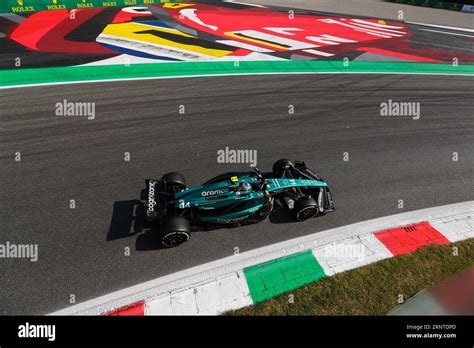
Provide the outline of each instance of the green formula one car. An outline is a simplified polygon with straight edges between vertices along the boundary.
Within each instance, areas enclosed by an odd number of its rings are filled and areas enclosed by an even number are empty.
[[[189,240],[191,230],[203,230],[218,227],[230,227],[262,221],[272,212],[275,201],[290,210],[295,220],[301,221],[335,211],[331,193],[327,183],[315,173],[306,167],[305,162],[283,159],[274,163],[272,172],[262,173],[256,168],[251,172],[233,172],[222,174],[208,181],[202,185],[187,187],[183,175],[175,172],[164,175],[160,180],[152,179],[146,180],[146,199],[145,204],[147,222],[160,224],[161,237],[163,245],[167,247],[175,247]]]

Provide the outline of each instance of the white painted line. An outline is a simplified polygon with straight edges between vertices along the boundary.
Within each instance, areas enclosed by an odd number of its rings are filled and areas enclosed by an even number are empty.
[[[383,259],[387,257],[385,250],[366,234],[386,229],[424,221],[440,221],[451,219],[461,218],[467,214],[474,214],[474,201],[466,202],[408,212],[357,223],[311,234],[227,257],[146,282],[99,297],[64,309],[51,314],[54,315],[98,315],[143,300],[158,311],[152,313],[193,314],[200,313],[196,296],[200,289],[210,283],[221,281],[221,290],[214,286],[214,290],[221,296],[220,305],[201,300],[202,311],[211,313],[221,306],[233,306],[237,302],[246,303],[248,290],[245,286],[239,285],[244,279],[241,271],[245,268],[304,251],[315,249],[326,244],[345,241],[351,238],[356,242],[358,237],[371,252],[367,259],[356,262],[362,264]],[[352,260],[346,264],[335,261],[323,260],[332,275],[358,265]],[[240,297],[232,298],[235,293],[240,293]],[[474,233],[473,229],[467,233]],[[226,291],[230,287],[233,291]]]
[[[180,16],[182,16],[195,23],[201,26],[207,27],[209,29],[215,31],[219,30],[217,26],[207,24],[200,19],[197,15],[196,13],[197,9],[193,9],[185,8],[180,10]]]
[[[465,37],[474,38],[474,36],[472,35],[462,34],[450,32],[441,31],[437,30],[429,29],[420,29],[420,31],[424,31],[440,33],[449,35],[460,36]]]
[[[364,20],[360,19],[350,19],[354,22],[368,25],[386,29],[402,29],[405,27],[401,26],[391,26],[386,24],[382,24],[374,22]]]
[[[232,0],[223,0],[223,2],[227,2],[232,3],[244,5],[255,7],[263,8],[267,8],[265,6],[256,4],[249,3],[243,2]]]
[[[313,49],[307,49],[303,51],[305,52],[321,56],[328,57],[334,56],[334,54],[317,50]]]
[[[10,86],[0,86],[0,90],[7,89],[33,87],[48,86],[65,85],[74,84],[114,82],[138,81],[147,80],[170,79],[196,78],[211,77],[228,77],[251,76],[278,75],[310,75],[314,74],[321,75],[341,75],[345,74],[356,75],[416,75],[449,76],[459,76],[474,77],[474,74],[466,73],[455,74],[453,73],[411,72],[332,72],[330,71],[326,72],[320,71],[322,72],[276,72],[254,73],[219,74],[205,74],[186,76],[166,76],[150,77],[128,78],[97,80],[75,81],[56,82],[50,83],[29,84]]]
[[[446,26],[438,25],[423,23],[407,21],[404,23],[406,23],[423,26],[438,28],[445,29],[456,30],[461,31],[474,33],[474,29],[463,28],[457,27]]]

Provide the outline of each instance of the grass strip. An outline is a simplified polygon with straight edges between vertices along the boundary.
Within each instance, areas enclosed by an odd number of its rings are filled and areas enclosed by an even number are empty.
[[[359,268],[320,279],[302,287],[248,307],[225,313],[227,315],[357,315],[385,315],[398,304],[398,297],[401,293],[406,300],[421,291],[465,269],[474,264],[474,238],[447,245],[433,245],[420,249],[413,253],[387,259]],[[453,254],[457,247],[457,257]]]

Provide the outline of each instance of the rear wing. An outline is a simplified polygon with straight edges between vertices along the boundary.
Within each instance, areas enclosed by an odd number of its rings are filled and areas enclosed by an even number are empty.
[[[167,196],[166,183],[161,180],[149,179],[145,180],[146,184],[146,201],[145,205],[146,211],[146,217],[147,221],[162,220],[167,216]]]

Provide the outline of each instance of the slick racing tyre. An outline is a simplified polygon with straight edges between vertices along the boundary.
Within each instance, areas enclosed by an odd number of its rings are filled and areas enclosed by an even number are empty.
[[[189,240],[190,236],[190,226],[189,221],[182,217],[173,217],[163,223],[162,228],[162,243],[165,247],[170,248],[176,247],[185,242]]]
[[[314,198],[308,197],[302,197],[295,202],[293,212],[294,216],[297,221],[303,221],[312,217],[316,216],[319,212],[317,203]]]
[[[164,175],[161,179],[161,180],[166,182],[167,186],[170,187],[175,188],[176,191],[182,190],[186,188],[186,186],[185,179],[183,175],[177,172],[172,172]]]
[[[293,162],[287,159],[281,159],[274,163],[274,164],[272,168],[273,173],[275,177],[282,177],[286,170],[293,170],[294,166]]]

